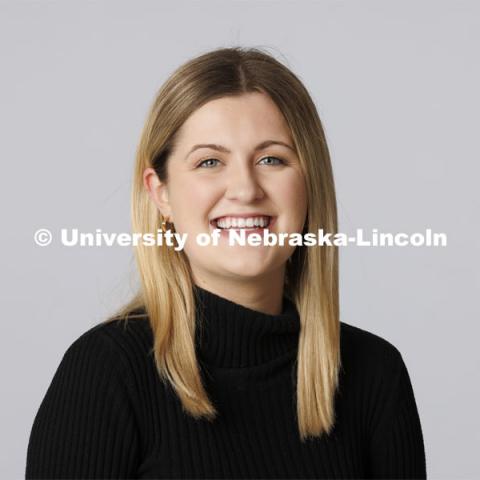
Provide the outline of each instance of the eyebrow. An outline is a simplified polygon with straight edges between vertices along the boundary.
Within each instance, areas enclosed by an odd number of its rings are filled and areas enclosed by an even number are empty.
[[[196,150],[202,148],[209,148],[220,152],[227,153],[231,153],[231,151],[225,147],[221,145],[215,144],[195,144],[185,158],[187,158]],[[296,154],[296,150],[292,146],[287,143],[281,141],[273,140],[266,140],[257,145],[254,149],[255,152],[263,149],[269,146],[274,145],[278,145],[283,146],[289,149]]]

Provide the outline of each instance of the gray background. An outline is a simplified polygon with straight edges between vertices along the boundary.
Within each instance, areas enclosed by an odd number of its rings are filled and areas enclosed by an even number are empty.
[[[67,248],[55,243],[45,249],[34,245],[33,234],[37,228],[74,228],[112,232],[130,231],[129,196],[135,149],[148,107],[160,85],[175,68],[193,56],[213,48],[236,45],[266,47],[300,76],[313,96],[324,124],[331,152],[338,195],[340,231],[351,232],[358,228],[411,233],[429,228],[449,235],[447,248],[341,248],[341,319],[386,338],[401,351],[410,373],[423,426],[429,478],[480,478],[478,448],[480,444],[479,399],[479,243],[478,147],[480,7],[475,1],[204,1],[200,2],[78,1],[0,2],[1,190],[2,242],[0,271],[1,313],[1,395],[0,472],[2,478],[21,478],[24,473],[27,443],[34,416],[65,350],[79,336],[127,300],[137,281],[131,247]]]

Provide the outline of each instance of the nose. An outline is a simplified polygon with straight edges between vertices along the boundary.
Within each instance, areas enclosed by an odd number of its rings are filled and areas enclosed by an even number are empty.
[[[225,197],[230,200],[236,200],[243,203],[248,203],[263,198],[265,194],[256,176],[254,169],[249,165],[243,163],[232,169],[227,181],[228,183]]]

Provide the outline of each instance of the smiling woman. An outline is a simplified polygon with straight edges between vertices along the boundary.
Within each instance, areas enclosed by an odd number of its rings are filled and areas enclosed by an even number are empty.
[[[138,294],[113,317],[84,333],[66,352],[35,418],[28,449],[26,478],[427,478],[422,431],[408,371],[397,348],[382,337],[340,321],[338,279],[338,246],[311,248],[293,245],[230,246],[225,238],[228,231],[269,232],[291,235],[313,232],[337,233],[337,210],[332,168],[323,128],[311,97],[299,79],[280,62],[259,48],[222,48],[201,55],[178,68],[161,87],[148,114],[137,151],[132,198],[132,223],[135,234],[169,232],[188,235],[183,250],[175,250],[166,243],[152,247],[140,243],[135,251],[141,284]],[[218,245],[200,246],[192,239],[218,228],[223,232]]]
[[[283,292],[286,263],[295,248],[232,248],[223,240],[218,246],[202,247],[195,242],[198,234],[211,232],[211,221],[225,218],[231,229],[233,224],[238,229],[242,218],[253,224],[257,218],[266,216],[270,218],[268,226],[271,232],[301,232],[305,225],[307,206],[307,194],[303,169],[292,143],[290,130],[277,106],[266,93],[248,92],[241,95],[223,97],[208,101],[192,113],[180,127],[174,140],[175,146],[170,155],[165,175],[161,177],[162,167],[156,162],[152,167],[144,166],[143,180],[152,200],[164,217],[174,224],[175,231],[188,233],[185,250],[194,283],[237,301],[248,299],[252,306],[273,313],[280,313]],[[213,144],[200,141],[203,139],[221,139]],[[258,304],[258,298],[264,298],[264,305]]]

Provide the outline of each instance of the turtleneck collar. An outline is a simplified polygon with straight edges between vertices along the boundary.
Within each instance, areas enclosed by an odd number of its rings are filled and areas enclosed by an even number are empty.
[[[294,303],[287,297],[283,296],[282,313],[275,315],[268,314],[254,310],[233,302],[198,286],[194,284],[194,294],[196,305],[196,345],[201,358],[209,364],[223,368],[245,368],[263,365],[297,349],[300,329],[300,319]]]

